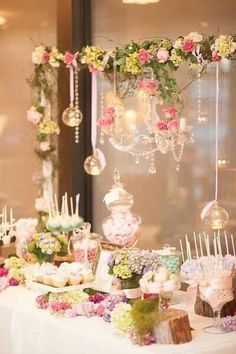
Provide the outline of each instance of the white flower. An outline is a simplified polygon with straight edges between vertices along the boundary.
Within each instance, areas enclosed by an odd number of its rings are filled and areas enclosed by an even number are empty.
[[[173,46],[175,49],[179,49],[182,48],[182,44],[183,40],[182,38],[178,38],[174,43]]]
[[[35,209],[40,212],[46,212],[47,214],[48,210],[48,205],[47,201],[43,198],[37,198],[35,201]]]
[[[50,53],[50,55],[49,64],[53,67],[59,67],[60,65],[60,61],[63,61],[64,57],[64,55],[58,51],[59,50],[55,47],[53,47]]]
[[[35,49],[32,53],[32,60],[33,64],[35,64],[39,65],[43,63],[43,56],[45,52],[45,47],[43,46],[39,46],[35,48]]]
[[[191,40],[195,43],[201,42],[203,40],[203,36],[197,32],[191,32],[184,38]]]

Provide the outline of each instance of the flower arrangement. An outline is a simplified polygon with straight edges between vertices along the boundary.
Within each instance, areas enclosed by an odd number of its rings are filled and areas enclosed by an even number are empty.
[[[139,287],[139,280],[144,273],[156,267],[158,263],[158,256],[155,254],[149,251],[140,250],[136,249],[122,249],[114,252],[110,257],[108,263],[109,269],[109,273],[119,280],[120,284],[123,289],[131,289]]]
[[[23,259],[13,256],[12,256],[5,260],[4,265],[0,270],[0,291],[4,290],[6,287],[11,286],[18,286],[19,284],[24,282],[24,275],[22,270],[26,264],[26,263]]]
[[[65,246],[66,241],[64,236],[62,235],[54,235],[49,232],[44,232],[42,233],[38,233],[34,235],[32,240],[28,243],[27,248],[28,252],[36,257],[36,260],[41,263],[45,261],[46,262],[52,262],[55,255],[61,251],[62,247],[66,247]]]
[[[133,330],[134,330],[134,323],[133,319],[131,315],[132,307],[130,304],[124,303],[120,303],[115,306],[115,307],[111,314],[111,322],[115,328],[116,333],[120,334],[121,335],[125,335],[129,333]]]

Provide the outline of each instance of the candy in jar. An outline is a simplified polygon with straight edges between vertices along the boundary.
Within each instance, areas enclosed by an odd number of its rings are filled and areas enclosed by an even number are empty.
[[[103,231],[106,238],[112,243],[123,246],[130,246],[134,245],[138,238],[140,234],[140,230],[141,218],[137,215],[132,213],[131,209],[134,203],[134,199],[132,195],[127,192],[123,187],[123,183],[120,183],[120,178],[119,174],[117,170],[115,170],[113,175],[115,183],[109,193],[107,193],[104,199],[107,207],[112,213],[103,221]]]

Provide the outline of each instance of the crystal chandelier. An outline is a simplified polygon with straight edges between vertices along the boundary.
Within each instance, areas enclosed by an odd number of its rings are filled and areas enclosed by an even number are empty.
[[[106,136],[108,137],[109,141],[115,149],[130,154],[138,165],[141,158],[144,158],[150,161],[149,166],[149,171],[152,175],[156,173],[155,160],[155,153],[158,151],[163,154],[172,153],[173,157],[176,162],[176,169],[178,172],[180,162],[182,158],[186,138],[191,132],[191,127],[186,126],[186,118],[178,118],[178,113],[175,107],[171,107],[162,108],[163,102],[158,92],[158,83],[152,78],[146,78],[139,81],[137,85],[137,99],[142,100],[145,105],[146,111],[138,125],[136,119],[137,113],[133,110],[125,111],[123,101],[117,95],[114,79],[113,96],[106,108],[104,102],[104,93],[101,94],[101,116],[98,122],[101,130],[100,143],[103,144]]]

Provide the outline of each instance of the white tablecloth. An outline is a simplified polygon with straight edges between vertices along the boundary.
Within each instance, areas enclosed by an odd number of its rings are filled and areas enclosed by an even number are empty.
[[[191,325],[194,329],[192,342],[180,345],[154,345],[143,347],[136,346],[131,343],[128,338],[120,337],[114,334],[111,324],[106,323],[100,318],[88,318],[80,317],[68,319],[53,317],[47,311],[37,309],[35,305],[35,298],[37,294],[22,287],[15,288],[11,287],[0,293],[0,354],[136,354],[148,354],[152,353],[171,354],[179,353],[190,354],[236,354],[236,332],[218,335],[212,334],[207,334],[201,330],[210,320],[190,313],[190,319]]]

